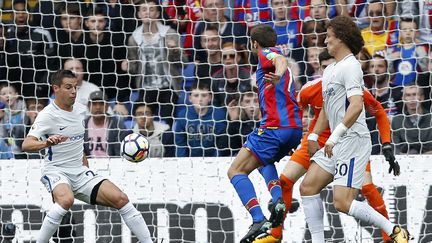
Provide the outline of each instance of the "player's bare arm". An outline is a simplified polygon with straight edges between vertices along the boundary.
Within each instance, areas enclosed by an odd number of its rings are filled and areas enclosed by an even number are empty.
[[[362,95],[354,95],[348,98],[349,104],[344,117],[341,123],[336,127],[327,141],[325,145],[325,154],[329,157],[333,156],[332,150],[334,146],[338,141],[339,139],[357,120],[362,111],[364,103]]]
[[[288,67],[288,62],[286,58],[280,55],[278,56],[276,56],[273,60],[273,64],[275,67],[275,72],[270,72],[266,74],[265,73],[264,80],[267,82],[271,82],[273,85],[274,87],[279,82],[282,76],[286,71]]]
[[[329,124],[327,116],[324,110],[324,103],[323,106],[318,116],[318,118],[313,131],[308,137],[308,150],[311,157],[314,154],[320,149],[319,145],[317,141],[319,136],[323,131],[329,127]]]
[[[67,137],[62,135],[52,135],[45,140],[46,141],[41,141],[37,138],[33,136],[27,136],[24,140],[22,146],[22,150],[25,152],[32,152],[39,151],[46,148],[51,146],[56,145],[67,140]]]

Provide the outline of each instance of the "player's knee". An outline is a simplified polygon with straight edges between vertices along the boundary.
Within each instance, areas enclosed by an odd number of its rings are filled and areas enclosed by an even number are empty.
[[[342,212],[347,214],[348,213],[350,208],[351,202],[345,198],[335,196],[333,200],[334,206],[337,211]]]
[[[228,170],[227,173],[228,178],[231,180],[235,175],[239,174],[239,170],[232,164]]]
[[[306,181],[303,181],[300,186],[300,192],[301,196],[309,196],[317,194],[313,192],[313,188],[311,184]]]
[[[129,200],[126,194],[122,192],[118,194],[118,196],[114,206],[115,206],[115,208],[119,209],[126,205],[129,201]]]
[[[65,197],[61,197],[56,200],[56,204],[57,202],[63,209],[68,210],[71,208],[74,202],[74,197],[72,196],[63,196]]]

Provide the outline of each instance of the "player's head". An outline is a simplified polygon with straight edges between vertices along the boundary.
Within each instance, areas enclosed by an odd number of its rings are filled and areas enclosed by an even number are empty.
[[[137,14],[139,18],[144,24],[148,24],[154,21],[157,21],[161,19],[161,16],[162,10],[158,0],[140,0],[136,2],[137,8]]]
[[[63,3],[59,10],[60,16],[60,23],[64,30],[68,32],[72,31],[73,30],[81,30],[82,28],[82,16],[81,16],[79,3],[73,2],[66,2],[68,3]]]
[[[50,83],[55,95],[55,100],[60,103],[66,106],[72,106],[75,102],[77,81],[76,77],[72,71],[68,70],[59,70],[51,75]]]
[[[417,35],[417,25],[414,19],[412,18],[402,18],[401,17],[399,26],[400,32],[400,42],[404,44],[409,44],[414,43]]]
[[[99,34],[104,30],[107,24],[107,17],[105,11],[105,9],[100,6],[95,6],[97,7],[91,8],[89,9],[86,15],[86,19],[85,24],[88,29],[90,33]]]
[[[357,55],[360,51],[364,45],[364,41],[362,37],[361,32],[358,26],[354,23],[350,17],[342,16],[337,16],[328,23],[327,28],[327,33],[325,41],[328,51],[333,57],[341,48],[346,47],[350,50],[352,54]]]
[[[277,36],[276,32],[270,25],[264,24],[259,24],[252,29],[251,34],[252,51],[255,53],[258,53],[259,49],[262,48],[274,47],[276,45],[277,41]]]
[[[77,79],[77,85],[80,86],[81,86],[84,78],[84,68],[82,63],[80,59],[72,58],[68,59],[67,59],[64,64],[63,67],[64,70],[68,70],[72,71],[75,75]]]
[[[424,95],[422,90],[419,86],[415,85],[408,85],[410,86],[405,86],[403,90],[403,99],[406,111],[410,114],[416,114],[421,112],[421,107],[424,100]]]
[[[27,1],[25,0],[15,0],[13,1],[13,5],[14,23],[18,26],[24,26],[28,25],[28,22],[29,16],[27,8]]]
[[[241,94],[240,101],[240,105],[242,109],[241,118],[241,120],[252,120],[257,121],[261,119],[261,114],[259,109],[258,94],[252,90]]]
[[[91,93],[90,92],[88,104],[89,110],[93,118],[95,118],[104,119],[108,110],[107,98],[103,91],[95,91]]]
[[[191,88],[189,99],[189,100],[196,109],[199,109],[208,108],[212,100],[212,96],[210,90],[209,84],[206,82],[202,80],[197,80],[199,81],[194,82]]]
[[[134,103],[133,111],[133,115],[136,121],[136,123],[140,129],[148,129],[152,128],[154,124],[154,120],[155,108],[154,106],[143,102],[139,102],[135,104]]]
[[[320,66],[320,70],[321,74],[322,74],[327,66],[336,61],[334,57],[330,55],[326,49],[320,53],[318,57]]]

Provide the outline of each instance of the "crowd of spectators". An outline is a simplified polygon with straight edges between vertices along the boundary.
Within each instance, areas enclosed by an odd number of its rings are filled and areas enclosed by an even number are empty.
[[[432,154],[431,92],[432,52],[431,47],[432,3],[428,1],[387,0],[192,0],[4,0],[0,2],[1,11],[0,36],[0,159],[39,158],[43,153],[22,153],[20,146],[37,115],[53,98],[49,83],[50,73],[59,69],[71,70],[77,76],[78,84],[76,101],[88,106],[88,117],[85,122],[85,151],[88,156],[95,157],[119,156],[121,140],[129,133],[138,132],[148,138],[151,144],[150,157],[189,156],[232,156],[238,152],[247,135],[259,125],[260,115],[254,74],[258,61],[250,52],[249,34],[252,27],[261,23],[271,25],[278,34],[277,47],[288,57],[297,91],[307,82],[323,76],[317,58],[325,49],[326,22],[338,15],[351,16],[362,30],[365,46],[358,56],[363,68],[365,85],[383,106],[391,122],[397,154]],[[372,135],[373,154],[380,154],[380,142],[374,118],[368,117],[367,122]],[[314,116],[306,109],[304,125]]]

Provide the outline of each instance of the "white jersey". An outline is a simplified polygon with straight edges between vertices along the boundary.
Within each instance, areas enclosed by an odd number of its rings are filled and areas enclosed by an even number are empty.
[[[337,125],[341,123],[345,114],[347,108],[349,104],[348,98],[355,95],[362,95],[364,86],[363,77],[363,73],[359,61],[351,54],[342,59],[341,61],[330,64],[324,71],[322,80],[322,88],[324,103],[324,107],[329,123],[331,131],[335,129]],[[365,111],[363,105],[363,110],[356,121],[348,130],[346,134],[348,136],[359,136],[363,137],[365,136],[369,137],[370,135],[365,119]]]
[[[59,108],[53,101],[39,113],[31,129],[28,134],[28,136],[33,136],[41,140],[46,140],[49,136],[58,134],[68,137],[66,141],[47,148],[45,158],[44,171],[54,170],[58,170],[66,172],[76,172],[82,170],[83,149],[85,128],[84,127],[84,120],[88,109],[80,103],[74,103],[72,112],[69,112]]]

